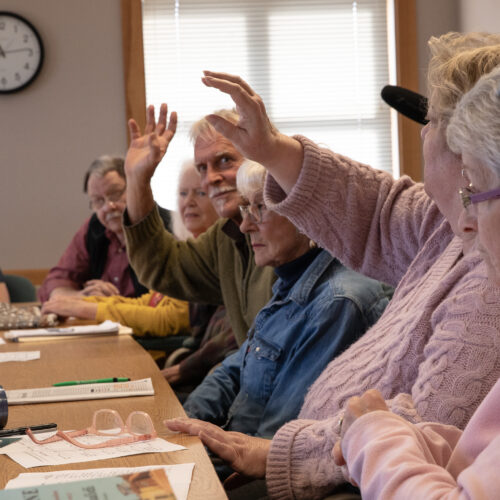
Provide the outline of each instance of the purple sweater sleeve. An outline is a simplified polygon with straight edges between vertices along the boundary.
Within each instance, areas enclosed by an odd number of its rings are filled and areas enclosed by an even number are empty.
[[[265,188],[265,199],[270,208],[289,218],[297,227],[349,267],[373,278],[378,279],[395,286],[399,281],[423,244],[443,221],[443,217],[424,191],[422,184],[414,182],[407,176],[395,181],[390,174],[356,162],[348,158],[319,147],[304,137],[297,136],[304,149],[304,162],[298,181],[287,197],[271,176],[267,178]],[[410,219],[407,215],[409,211],[414,215]]]

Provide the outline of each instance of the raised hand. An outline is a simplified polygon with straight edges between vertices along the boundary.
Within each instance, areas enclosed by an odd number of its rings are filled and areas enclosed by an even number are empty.
[[[243,156],[258,162],[265,166],[286,192],[290,191],[299,176],[303,158],[303,152],[301,144],[296,140],[281,133],[273,126],[267,114],[265,106],[262,100],[245,81],[238,76],[208,71],[204,71],[202,81],[206,86],[216,88],[222,92],[230,95],[234,102],[240,118],[237,124],[232,123],[217,115],[208,115],[207,119],[217,131],[231,141]]]
[[[167,151],[168,146],[176,131],[177,123],[177,116],[176,112],[172,112],[167,126],[167,119],[168,109],[167,104],[162,103],[157,123],[155,119],[155,110],[153,105],[148,106],[146,114],[146,125],[143,135],[135,120],[130,119],[128,123],[131,142],[125,160],[125,170],[127,177],[127,181],[132,180],[143,182],[149,182],[154,173],[157,166]]]
[[[163,421],[167,428],[174,431],[178,431],[193,435],[197,435],[206,446],[214,453],[224,460],[236,471],[245,476],[255,478],[264,478],[265,476],[267,458],[269,451],[271,441],[266,439],[253,437],[237,432],[229,431],[225,431],[216,425],[196,419],[182,418]]]

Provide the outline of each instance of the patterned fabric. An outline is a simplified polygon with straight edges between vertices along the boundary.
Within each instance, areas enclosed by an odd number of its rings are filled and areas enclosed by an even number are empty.
[[[287,197],[271,177],[266,180],[265,197],[270,208],[290,218],[298,228],[334,254],[346,265],[397,287],[392,300],[381,318],[361,339],[328,365],[309,391],[298,419],[283,426],[274,437],[267,463],[266,476],[270,498],[322,498],[343,480],[342,471],[332,462],[331,451],[338,438],[336,429],[340,410],[349,398],[373,387],[380,390],[393,411],[411,422],[436,421],[464,428],[474,411],[500,376],[500,290],[491,288],[487,280],[485,267],[478,253],[463,255],[461,242],[422,187],[406,177],[396,180],[387,174],[321,148],[305,138],[298,136],[304,147],[304,161],[299,179]]]
[[[18,307],[5,303],[0,303],[0,330],[28,328],[45,327],[51,327],[58,324],[57,315],[53,314],[42,315],[39,307]]]

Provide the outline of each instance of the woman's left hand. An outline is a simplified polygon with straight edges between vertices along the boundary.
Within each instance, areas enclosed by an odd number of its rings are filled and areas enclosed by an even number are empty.
[[[164,423],[168,429],[198,436],[205,445],[214,453],[229,464],[234,470],[245,476],[255,478],[265,478],[267,458],[269,452],[271,440],[253,437],[237,432],[229,431],[225,431],[216,425],[196,419],[182,418],[167,420]]]
[[[345,407],[344,413],[340,425],[340,438],[336,443],[333,450],[333,457],[336,465],[340,466],[345,465],[345,460],[342,453],[341,440],[354,421],[365,414],[374,411],[389,411],[386,403],[380,392],[375,389],[370,389],[364,393],[361,397],[353,397],[349,399]]]

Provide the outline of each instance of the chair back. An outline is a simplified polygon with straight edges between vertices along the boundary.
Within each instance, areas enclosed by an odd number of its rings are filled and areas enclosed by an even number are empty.
[[[29,279],[22,276],[15,275],[11,274],[4,274],[5,282],[9,292],[11,303],[20,302],[36,302],[37,300],[36,288]]]

